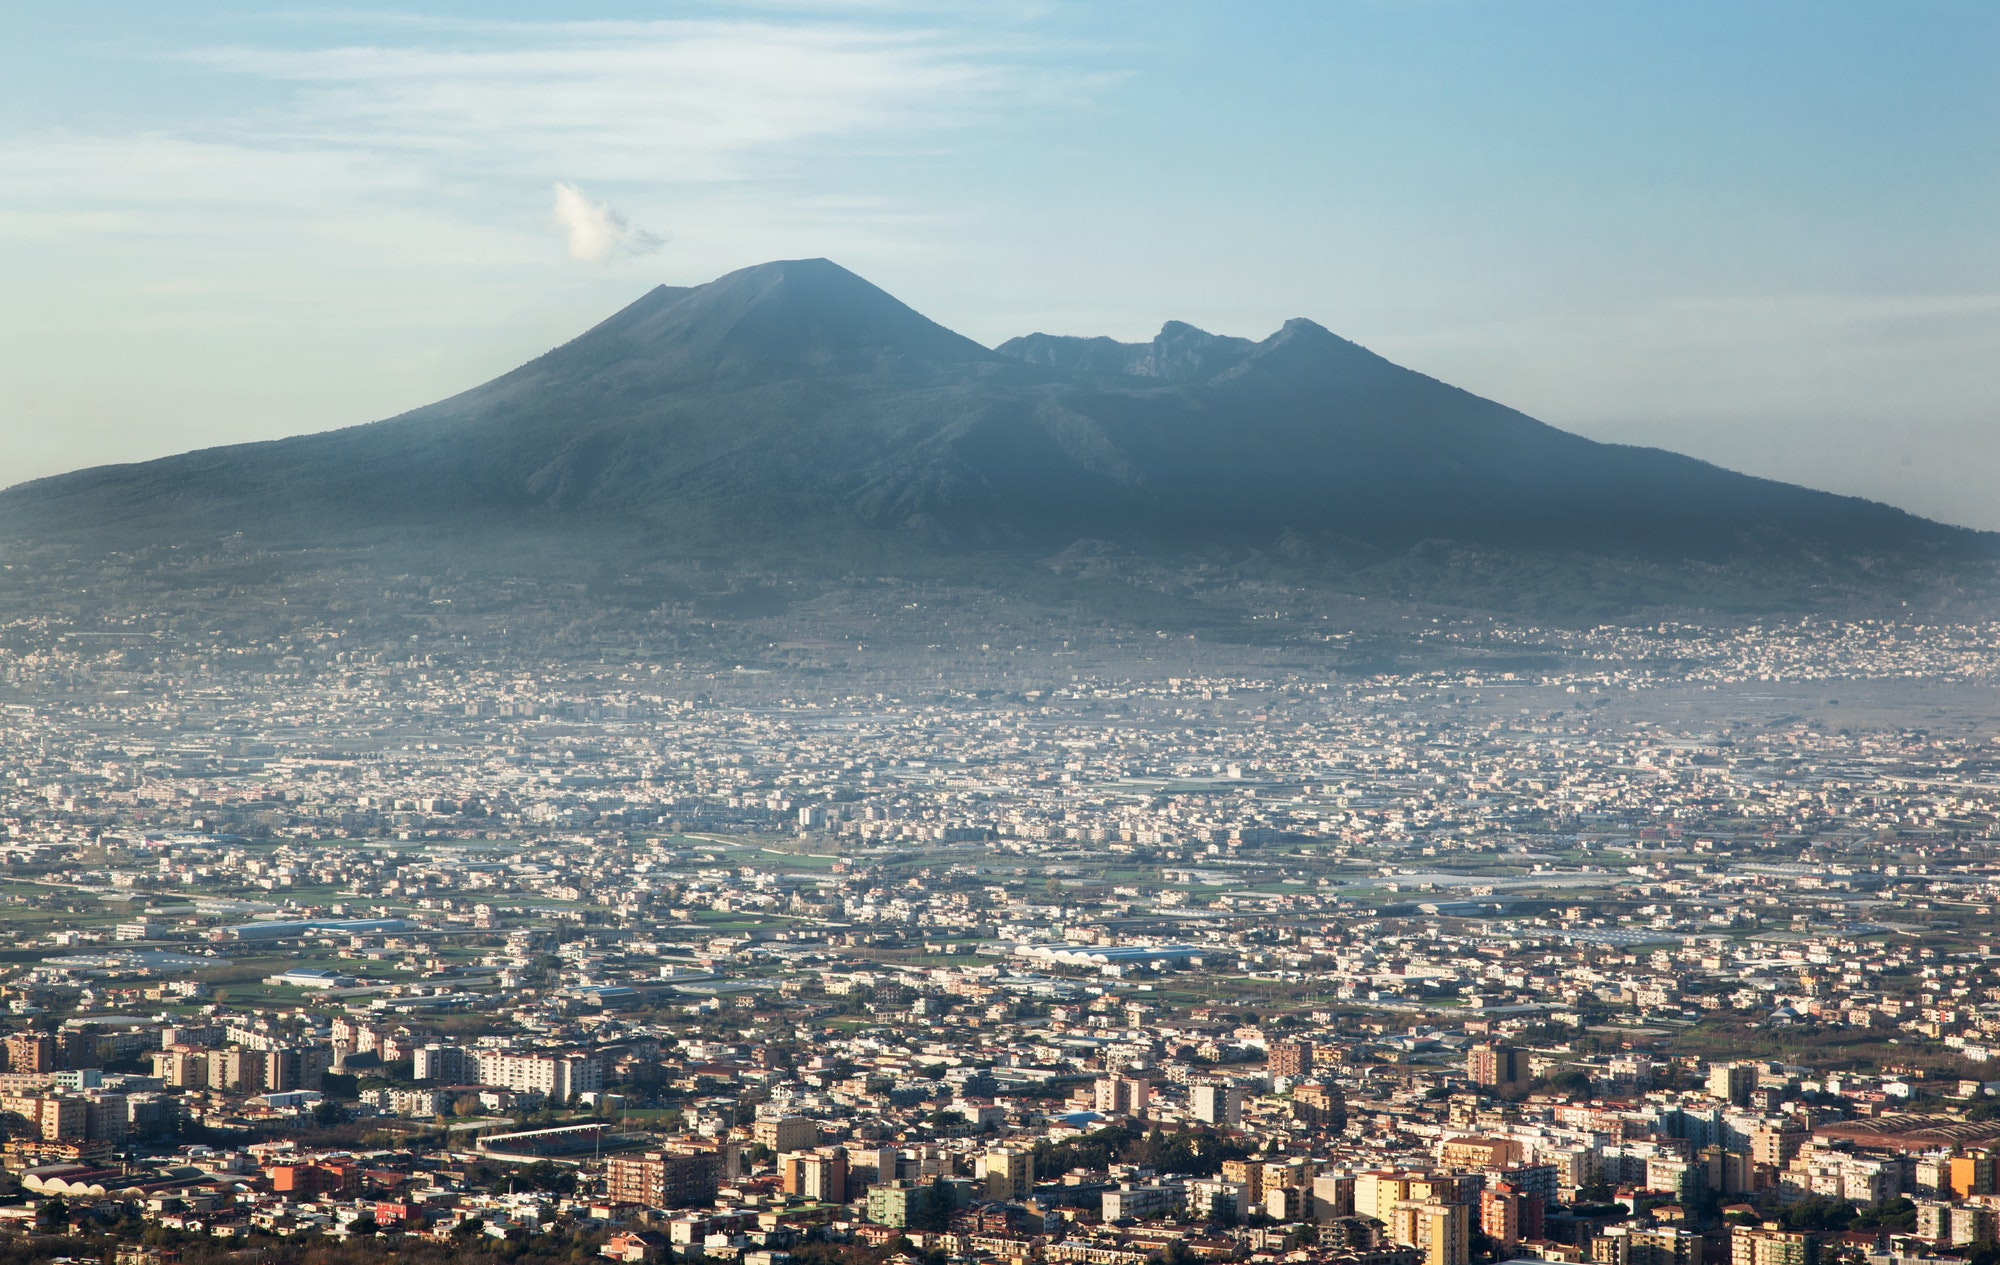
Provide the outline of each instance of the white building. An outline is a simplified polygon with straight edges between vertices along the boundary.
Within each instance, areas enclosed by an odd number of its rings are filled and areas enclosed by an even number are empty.
[[[1211,1124],[1237,1125],[1241,1123],[1243,1092],[1239,1086],[1204,1083],[1192,1087],[1192,1111],[1197,1120]]]
[[[574,1095],[603,1089],[602,1066],[594,1059],[579,1053],[561,1056],[482,1051],[475,1054],[479,1084],[503,1087],[519,1093],[540,1093],[554,1103],[567,1103]]]

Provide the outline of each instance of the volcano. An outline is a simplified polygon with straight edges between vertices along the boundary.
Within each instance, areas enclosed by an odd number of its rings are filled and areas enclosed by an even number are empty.
[[[944,328],[839,265],[818,259],[759,264],[692,288],[658,287],[581,336],[489,383],[394,418],[346,429],[81,471],[20,485],[0,494],[0,538],[106,552],[230,537],[262,544],[476,550],[500,538],[538,540],[545,558],[616,545],[636,557],[695,557],[840,570],[860,550],[874,567],[920,557],[933,570],[972,555],[1004,568],[1085,547],[1158,561],[1263,558],[1310,583],[1448,551],[1503,568],[1526,558],[1565,558],[1662,572],[1706,568],[1844,583],[1987,564],[1997,539],[1876,504],[1735,473],[1668,451],[1593,442],[1396,364],[1303,318],[1260,340],[1222,336],[1170,321],[1150,344],[1032,334],[989,349]]]

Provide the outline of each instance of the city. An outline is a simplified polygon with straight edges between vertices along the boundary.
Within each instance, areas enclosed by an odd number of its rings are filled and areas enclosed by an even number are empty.
[[[0,4],[0,1265],[2000,1265],[2000,178],[2000,4],[1945,0],[1263,0],[393,0]]]
[[[5,652],[5,1156],[20,1234],[114,1245],[121,1263],[300,1234],[379,1247],[404,1241],[628,1259],[1061,1261],[1132,1265],[1158,1258],[1441,1265],[1526,1258],[1625,1265],[1768,1265],[1970,1259],[1995,1238],[2000,1137],[2000,872],[1990,858],[2000,801],[1992,629],[1813,619],[1749,631],[1684,624],[1558,632],[1487,617],[1427,626],[1417,639],[1533,655],[1505,671],[1470,650],[1407,670],[1311,679],[1299,636],[1217,675],[1185,676],[1135,638],[1110,680],[1059,650],[903,650],[874,670],[803,668],[776,649],[749,664],[580,657],[527,669],[461,640],[379,648],[310,620],[237,664],[223,647],[138,657],[131,637],[43,620],[13,625]]]

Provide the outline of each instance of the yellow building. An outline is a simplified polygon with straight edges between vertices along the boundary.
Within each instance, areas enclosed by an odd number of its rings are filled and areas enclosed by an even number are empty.
[[[1014,1148],[1003,1148],[987,1152],[984,1158],[986,1194],[989,1199],[1018,1202],[1025,1201],[1030,1198],[1035,1181],[1034,1160],[1031,1152]]]
[[[1423,1265],[1468,1265],[1470,1257],[1471,1210],[1467,1204],[1404,1200],[1394,1206],[1385,1220],[1392,1239],[1415,1246],[1423,1253]]]
[[[1761,1228],[1737,1227],[1731,1234],[1731,1265],[1818,1265],[1818,1241],[1812,1234],[1783,1230],[1775,1223],[1765,1223]]]

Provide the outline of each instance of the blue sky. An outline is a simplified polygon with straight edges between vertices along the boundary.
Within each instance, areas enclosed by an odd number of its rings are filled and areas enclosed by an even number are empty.
[[[1097,3],[435,4],[399,8],[81,2],[0,10],[0,484],[84,465],[374,420],[467,387],[567,338],[661,280],[682,285],[769,258],[827,255],[984,343],[1033,330],[1146,338],[1168,317],[1253,337],[1303,314],[1407,364],[1590,436],[1673,448],[1758,473],[1878,498],[1951,521],[2000,526],[2000,4],[1499,0],[1328,0],[1293,4]]]

